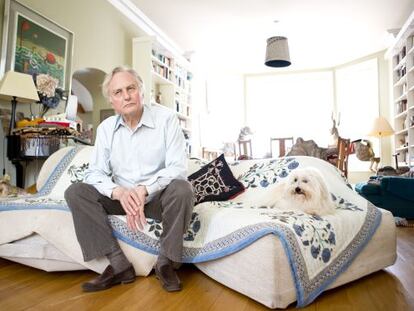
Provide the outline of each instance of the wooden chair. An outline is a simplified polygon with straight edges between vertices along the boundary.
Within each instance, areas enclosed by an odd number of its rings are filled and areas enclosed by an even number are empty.
[[[229,159],[231,159],[235,161],[237,160],[236,143],[234,142],[226,142],[224,143],[223,152],[225,157]]]
[[[250,159],[253,157],[252,154],[252,148],[251,139],[247,140],[238,140],[239,150],[239,154],[238,159],[241,160],[246,159]]]
[[[211,161],[217,158],[220,153],[220,151],[216,149],[206,148],[208,147],[202,147],[202,158],[206,160]]]
[[[351,142],[350,144],[350,139],[346,139],[339,137],[338,138],[337,151],[337,155],[336,166],[344,175],[346,178],[348,175],[348,159],[350,152]]]
[[[282,157],[286,155],[286,154],[294,144],[294,140],[293,137],[287,137],[283,138],[270,138],[270,156],[273,157],[273,146],[274,142],[278,142],[278,150],[279,152],[278,157]],[[288,149],[287,147],[288,145]]]

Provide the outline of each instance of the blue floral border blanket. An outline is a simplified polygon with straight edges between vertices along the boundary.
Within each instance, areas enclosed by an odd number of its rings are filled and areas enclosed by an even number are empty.
[[[242,161],[230,165],[233,174],[243,183],[247,190],[233,200],[221,202],[205,202],[195,206],[188,231],[184,236],[184,245],[183,262],[196,263],[212,260],[237,252],[267,234],[273,234],[279,238],[288,257],[297,293],[298,308],[310,303],[332,283],[350,264],[372,237],[381,221],[381,212],[351,190],[334,166],[324,161],[309,157],[284,157],[286,158]],[[271,207],[257,205],[257,198],[269,195],[271,188],[290,174],[295,169],[308,166],[316,167],[322,172],[336,205],[336,214],[323,217],[309,215],[301,212],[281,211]],[[49,177],[46,183],[36,195],[0,201],[0,220],[3,212],[11,212],[25,210],[60,210],[70,212],[63,197],[64,190],[72,183],[83,181],[83,171],[87,168],[90,151],[89,146],[79,148],[69,148]],[[132,232],[127,228],[124,216],[108,216],[116,237],[134,247],[152,254],[158,254],[159,246],[159,237],[162,231],[162,223],[148,218],[148,224],[143,232]],[[189,160],[189,174],[205,165],[203,161]]]

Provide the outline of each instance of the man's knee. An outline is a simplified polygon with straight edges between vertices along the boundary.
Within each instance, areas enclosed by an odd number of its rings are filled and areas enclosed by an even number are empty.
[[[79,184],[77,183],[73,184],[72,184],[65,190],[64,194],[64,197],[66,201],[70,200],[76,193],[79,193]]]
[[[84,183],[76,183],[72,184],[66,189],[64,193],[64,197],[67,202],[72,200],[75,199],[79,199],[84,193],[88,191],[91,186],[91,185]]]
[[[184,180],[174,179],[168,186],[167,190],[168,188],[169,195],[177,198],[190,200],[194,200],[194,194],[192,186],[188,181]]]

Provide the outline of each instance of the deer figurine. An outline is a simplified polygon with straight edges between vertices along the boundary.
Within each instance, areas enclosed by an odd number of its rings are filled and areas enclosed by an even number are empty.
[[[330,147],[336,148],[338,143],[339,133],[338,128],[340,124],[340,113],[338,113],[337,118],[334,117],[334,113],[332,111],[331,118],[331,119],[333,123],[332,127],[330,130],[330,134],[331,136],[329,146]]]

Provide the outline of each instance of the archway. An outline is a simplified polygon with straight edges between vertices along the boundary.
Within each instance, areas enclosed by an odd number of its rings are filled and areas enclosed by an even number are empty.
[[[96,132],[96,128],[100,122],[100,111],[104,109],[110,109],[111,107],[106,101],[101,92],[101,85],[106,73],[102,70],[94,68],[83,68],[75,71],[72,76],[72,94],[78,96],[78,116],[83,122],[85,129],[92,128],[94,133]]]

